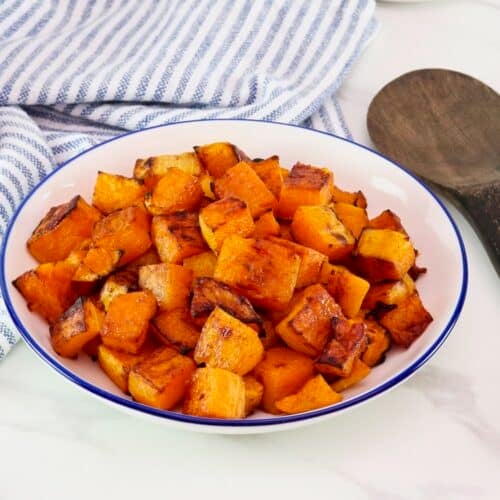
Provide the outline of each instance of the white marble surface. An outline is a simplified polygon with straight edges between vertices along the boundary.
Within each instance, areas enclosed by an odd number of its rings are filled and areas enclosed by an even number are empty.
[[[391,392],[359,408],[316,425],[282,433],[252,436],[217,436],[185,433],[125,415],[88,397],[42,363],[21,343],[0,366],[0,500],[119,498],[123,500],[141,498],[271,498],[406,499],[500,499],[500,401],[498,360],[500,351],[500,283],[470,225],[452,208],[466,243],[470,268],[470,288],[461,318],[444,346],[414,377]],[[500,90],[500,10],[493,1],[433,2],[418,4],[380,3],[377,14],[382,24],[380,32],[348,78],[340,96],[355,137],[369,144],[364,122],[367,105],[378,89],[393,77],[417,67],[449,67],[470,73]]]

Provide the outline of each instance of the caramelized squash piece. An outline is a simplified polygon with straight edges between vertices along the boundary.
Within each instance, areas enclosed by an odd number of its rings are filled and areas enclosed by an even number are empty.
[[[52,346],[57,353],[63,357],[72,358],[76,357],[86,344],[91,340],[98,336],[104,320],[104,312],[96,306],[92,299],[80,297],[76,301],[70,308],[66,310],[50,328],[51,342]]]
[[[242,376],[220,368],[205,367],[197,369],[192,377],[185,400],[183,407],[183,411],[188,414],[203,417],[216,418],[237,419],[245,417],[246,397],[245,385]]]
[[[86,239],[90,238],[94,224],[102,217],[99,211],[86,203],[82,196],[76,196],[68,202],[50,209],[35,229],[27,242],[27,248],[31,255],[40,263],[60,261],[66,258],[71,252],[79,247]]]
[[[221,368],[231,371],[240,375],[244,375],[252,370],[262,358],[264,349],[257,333],[251,328],[218,307],[210,315],[204,325],[194,352],[194,358],[197,363],[206,363],[207,366]]]
[[[118,266],[123,253],[121,250],[109,250],[105,248],[98,248],[90,248],[74,274],[73,279],[75,281],[90,282],[96,281],[105,277],[112,273]]]
[[[114,174],[99,171],[93,193],[92,203],[103,213],[108,214],[114,211],[132,206],[142,206],[146,192],[145,186],[136,179]]]
[[[168,410],[174,408],[184,397],[188,383],[196,368],[194,362],[188,357],[181,355],[175,350],[168,347],[163,347],[156,350],[149,356],[135,365],[129,373],[129,391],[133,398],[139,402],[153,407]]]
[[[197,177],[183,171],[175,167],[168,169],[164,175],[158,181],[151,193],[147,193],[145,197],[145,204],[148,211],[153,215],[162,215],[184,210],[187,211],[192,211],[198,208],[203,198],[203,191]]]
[[[331,208],[324,206],[312,206],[299,206],[295,212],[291,226],[291,231],[294,238],[297,242],[308,247],[312,248],[325,255],[332,261],[338,261],[349,255],[354,248],[355,240],[353,236],[350,232],[339,220]]]
[[[323,374],[344,377],[348,376],[351,372],[354,361],[366,347],[366,330],[364,323],[356,322],[350,322],[342,318],[334,317],[332,320],[332,328],[333,334],[331,339],[315,363],[316,370]]]
[[[246,158],[246,155],[235,146],[226,142],[219,143],[213,143],[201,146],[195,146],[194,150],[199,160],[205,169],[215,178],[221,177],[227,170]]]
[[[384,327],[374,320],[370,319],[365,319],[364,322],[366,326],[367,346],[361,356],[361,360],[370,367],[375,366],[383,361],[386,353],[390,347],[391,344],[389,335]]]
[[[111,348],[120,350],[134,354],[138,353],[144,343],[148,329],[149,321],[154,315],[156,311],[156,301],[152,293],[148,291],[137,291],[118,296],[112,301],[108,309],[101,332],[103,344]]]
[[[347,203],[358,207],[363,209],[367,209],[367,201],[364,195],[361,191],[353,192],[349,192],[345,191],[334,185],[332,189],[332,201],[335,203]]]
[[[405,274],[401,280],[397,281],[391,281],[372,284],[364,299],[362,308],[374,311],[382,306],[390,306],[399,303],[415,292],[415,283],[408,274]]]
[[[197,278],[193,281],[192,290],[192,295],[190,311],[191,315],[199,324],[203,325],[208,317],[216,307],[219,307],[240,321],[246,324],[253,324],[259,327],[262,321],[247,298],[237,294],[226,284],[212,278],[204,277],[206,278]]]
[[[341,378],[330,385],[332,389],[337,392],[341,392],[352,386],[365,378],[369,375],[371,371],[370,367],[358,358],[354,360],[353,366],[351,372],[347,377]]]
[[[164,263],[144,266],[139,269],[139,284],[140,288],[151,291],[155,297],[160,310],[169,310],[178,308],[187,307],[192,277],[192,272],[188,269],[182,266],[174,264]]]
[[[121,266],[127,264],[143,254],[149,249],[152,243],[150,237],[150,224],[149,217],[143,208],[136,207],[130,207],[114,212],[97,222],[94,226],[92,233],[92,248],[102,248],[112,251],[119,251],[123,252],[119,264]]]
[[[162,262],[177,264],[182,263],[183,259],[200,253],[206,250],[206,246],[201,234],[198,219],[198,214],[194,212],[179,211],[171,214],[153,217],[151,227],[152,238],[159,255]]]
[[[256,379],[264,385],[264,391],[261,404],[264,410],[270,413],[276,414],[281,411],[276,407],[275,403],[285,397],[298,391],[307,381],[313,377],[314,372],[313,361],[305,355],[284,347],[275,347],[266,351],[264,358],[256,367],[254,371]]]
[[[156,332],[160,339],[166,344],[172,344],[177,347],[183,352],[193,349],[196,345],[200,335],[200,331],[192,322],[189,312],[186,308],[175,309],[161,312],[153,318],[152,323],[157,328]]]
[[[334,211],[338,218],[357,240],[359,237],[362,231],[368,224],[368,217],[365,209],[360,207],[346,203],[339,202],[333,204]]]
[[[399,217],[395,213],[388,209],[386,209],[374,218],[369,220],[367,227],[374,229],[387,229],[401,232],[407,236],[407,233],[403,226]]]
[[[223,198],[234,197],[244,201],[247,205],[253,218],[257,218],[265,212],[276,208],[277,204],[277,200],[257,174],[246,162],[241,162],[230,168],[219,178],[215,180],[214,185],[215,194],[221,199]]]
[[[109,308],[110,304],[115,297],[137,290],[138,286],[138,275],[133,271],[129,270],[125,270],[116,273],[108,277],[101,288],[99,298],[106,312]]]
[[[318,375],[307,381],[299,391],[293,394],[276,401],[275,405],[277,409],[286,414],[295,414],[309,411],[335,404],[342,400],[342,396],[333,390],[321,375]]]
[[[268,189],[272,192],[276,199],[279,199],[283,181],[283,177],[281,168],[279,164],[279,156],[272,156],[272,157],[260,160],[254,160],[247,163],[252,167]]]
[[[289,313],[276,327],[276,331],[288,346],[297,351],[312,357],[318,356],[324,347],[330,334],[330,325],[332,317],[341,316],[341,311],[339,306],[320,283],[308,287],[302,292]]]
[[[214,253],[210,251],[206,251],[183,260],[183,266],[186,268],[191,270],[194,278],[203,277],[212,277],[215,269],[217,258]]]
[[[224,240],[229,236],[235,234],[244,237],[248,236],[254,231],[254,224],[252,216],[246,203],[238,198],[232,197],[228,197],[211,203],[200,211],[199,218],[199,223],[203,237],[211,250],[217,253],[220,249]]]
[[[238,293],[245,296],[256,306],[274,310],[284,310],[292,297],[296,284],[301,259],[292,251],[280,245],[264,239],[246,239],[233,235],[226,239],[223,244],[219,255],[214,273],[214,278],[229,285]]]
[[[259,407],[262,399],[264,387],[254,376],[250,375],[245,375],[243,379],[245,386],[245,416],[247,416]]]
[[[327,169],[297,163],[291,170],[289,174],[284,180],[279,199],[278,216],[285,219],[291,219],[299,206],[306,205],[327,205],[331,198],[331,193],[333,185],[333,173]]]
[[[388,330],[391,337],[395,343],[404,347],[409,347],[424,331],[433,320],[429,312],[425,309],[417,292],[415,292],[406,298],[393,309],[382,314],[379,320],[380,324]]]
[[[265,238],[271,236],[280,236],[280,226],[274,215],[272,211],[268,211],[259,217],[255,222],[255,226],[252,234],[250,235],[254,238]]]
[[[345,316],[349,318],[353,318],[357,316],[359,312],[364,299],[370,287],[369,282],[349,271],[346,267],[337,265],[332,265],[330,274],[327,283],[326,288],[335,300],[340,306]]]
[[[355,252],[356,266],[360,273],[371,282],[375,282],[387,280],[399,280],[408,272],[415,262],[415,251],[412,244],[409,239],[404,233],[387,229],[374,229],[366,228],[362,233],[359,239]]]

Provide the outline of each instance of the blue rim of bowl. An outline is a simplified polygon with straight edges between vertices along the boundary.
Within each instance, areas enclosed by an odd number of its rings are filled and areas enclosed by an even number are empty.
[[[424,183],[409,170],[371,148],[334,134],[291,124],[252,119],[232,119],[213,119],[191,120],[159,125],[125,133],[98,144],[76,155],[60,165],[50,173],[30,192],[17,209],[10,221],[2,244],[0,266],[2,270],[0,278],[0,288],[10,316],[26,342],[40,357],[57,371],[77,385],[97,396],[124,407],[154,416],[185,423],[201,426],[226,427],[264,427],[314,419],[352,407],[381,394],[401,383],[431,358],[447,338],[457,321],[464,304],[468,283],[468,266],[464,243],[458,227],[444,204]],[[132,401],[103,390],[72,373],[44,350],[29,333],[16,313],[10,297],[5,278],[5,253],[11,230],[22,208],[39,188],[53,175],[81,156],[97,148],[130,135],[154,129],[201,122],[232,122],[230,121],[259,123],[298,128],[311,133],[318,133],[344,141],[382,158],[411,177],[426,190],[441,208],[447,217],[454,231],[459,244],[462,260],[462,282],[459,296],[452,315],[436,341],[414,362],[400,373],[369,391],[335,405],[299,414],[255,419],[217,419],[191,416],[166,410],[161,410]]]

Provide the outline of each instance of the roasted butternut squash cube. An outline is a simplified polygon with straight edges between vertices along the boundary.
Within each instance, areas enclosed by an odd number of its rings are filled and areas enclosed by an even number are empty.
[[[92,247],[97,248],[104,248],[110,251],[123,251],[119,264],[121,266],[132,261],[146,252],[150,247],[152,243],[150,237],[150,221],[148,215],[143,208],[135,207],[130,207],[114,212],[97,222],[94,226],[92,233]]]
[[[314,249],[324,254],[332,261],[338,261],[349,255],[354,248],[355,240],[353,236],[350,232],[340,221],[335,214],[332,209],[326,206],[311,206],[299,206],[294,214],[291,226],[291,231],[294,238],[298,243]]]
[[[275,405],[277,409],[286,414],[293,414],[305,412],[335,404],[342,400],[342,396],[333,390],[321,375],[318,375],[309,380],[295,393],[276,401]]]
[[[162,262],[178,264],[182,263],[183,259],[200,253],[206,250],[206,246],[201,234],[198,219],[198,214],[194,212],[179,211],[171,214],[153,217],[151,227],[152,238]]]
[[[197,320],[197,324],[203,325],[208,317],[216,307],[219,307],[240,321],[246,324],[253,324],[259,327],[262,321],[247,298],[236,293],[226,284],[213,278],[204,277],[193,280],[190,311],[191,317]]]
[[[99,171],[93,193],[92,203],[103,213],[108,214],[116,210],[138,205],[143,207],[144,196],[146,193],[146,189],[144,185],[136,179],[114,174]]]
[[[300,352],[312,357],[319,356],[327,341],[331,330],[330,325],[332,317],[341,316],[341,311],[339,306],[320,283],[308,287],[304,290],[289,313],[276,327],[276,332],[284,341],[287,345],[296,351]]]
[[[149,356],[135,365],[129,373],[129,391],[133,398],[140,403],[166,410],[172,409],[184,398],[188,383],[196,368],[194,362],[188,357],[181,355],[175,350],[168,347],[163,347],[156,350]]]
[[[244,375],[253,369],[262,358],[264,349],[256,331],[229,314],[218,306],[210,315],[204,325],[194,352],[194,358],[197,363],[206,363],[207,366],[221,368],[231,371],[240,375]]]
[[[110,304],[115,297],[137,290],[138,286],[138,276],[133,270],[125,270],[116,273],[108,277],[101,288],[99,298],[106,312],[109,308]]]
[[[183,260],[183,266],[186,268],[191,270],[194,278],[203,277],[212,277],[215,269],[217,258],[212,251],[207,251],[190,257]]]
[[[271,236],[279,236],[281,228],[272,211],[268,211],[263,214],[256,220],[253,232],[251,236],[255,238],[265,238]]]
[[[272,156],[271,158],[255,160],[248,162],[269,190],[272,192],[276,199],[279,199],[283,181],[283,177],[278,156]]]
[[[364,299],[370,287],[369,282],[351,272],[345,266],[333,265],[327,283],[326,288],[331,295],[340,306],[345,316],[349,318],[353,318],[357,316],[359,312]]]
[[[214,273],[214,278],[229,285],[238,293],[245,296],[256,306],[274,310],[280,310],[285,309],[292,296],[296,285],[300,262],[300,258],[292,251],[282,246],[265,239],[246,239],[233,235],[226,239],[221,248]]]
[[[270,237],[269,239],[273,242],[281,245],[292,250],[299,256],[301,260],[297,279],[296,288],[301,288],[317,282],[323,263],[327,261],[327,256],[311,248],[280,238]]]
[[[247,416],[259,407],[262,399],[264,387],[255,377],[250,375],[245,375],[243,379],[245,386],[245,416]]]
[[[198,341],[200,335],[200,331],[193,323],[190,317],[189,310],[184,308],[175,309],[161,312],[154,317],[152,322],[156,328],[156,332],[161,340],[166,344],[172,344],[177,347],[183,352],[193,349]]]
[[[334,317],[332,320],[332,337],[315,363],[316,370],[323,374],[344,377],[348,376],[351,372],[354,361],[366,347],[366,328],[364,323],[358,322],[350,322],[344,318]]]
[[[77,283],[73,282],[72,278],[79,263],[79,259],[71,259],[69,258],[65,260],[56,262],[43,263],[33,270],[27,271],[13,281],[13,284],[26,300],[28,309],[40,315],[50,324],[54,323],[74,302],[80,294],[81,290],[78,288]]]
[[[338,218],[357,240],[359,237],[362,231],[368,224],[368,217],[365,209],[357,206],[346,203],[339,202],[333,204],[334,211]]]
[[[194,152],[187,152],[176,155],[161,155],[149,158],[141,165],[136,165],[134,172],[134,177],[144,180],[147,186],[150,188],[154,187],[160,178],[167,173],[168,169],[173,168],[179,169],[189,174],[197,176],[201,174],[202,168],[197,156]]]
[[[245,396],[245,385],[243,379],[240,375],[220,368],[205,367],[197,369],[192,377],[183,406],[183,412],[187,414],[203,417],[214,418],[237,419],[244,418],[246,401]]]
[[[285,219],[291,219],[299,206],[306,205],[326,205],[330,202],[333,183],[333,173],[327,169],[297,163],[291,170],[289,174],[284,180],[279,199],[278,216]]]
[[[261,405],[265,411],[274,414],[281,412],[274,404],[285,397],[298,391],[307,381],[313,377],[314,372],[313,361],[305,355],[284,347],[275,347],[266,351],[264,358],[256,367],[254,371],[255,377],[264,385],[264,391]]]
[[[92,299],[80,297],[76,301],[70,308],[66,310],[50,328],[51,343],[56,353],[64,357],[71,358],[76,357],[83,348],[87,342],[98,336],[104,320],[104,312],[96,306]]]
[[[353,366],[351,372],[347,377],[341,378],[331,384],[331,388],[337,392],[341,392],[361,381],[369,375],[371,371],[370,367],[358,358],[354,360]]]
[[[195,146],[194,150],[199,160],[205,169],[215,178],[222,176],[227,170],[243,160],[247,158],[245,154],[235,146],[226,142],[221,142],[219,143],[213,143],[201,146]]]
[[[371,282],[375,282],[389,280],[399,280],[408,272],[415,262],[415,251],[411,242],[408,237],[404,233],[387,229],[373,229],[365,228],[358,241],[355,252],[356,266],[360,273]]]
[[[250,235],[254,229],[254,224],[252,216],[246,202],[232,196],[209,204],[200,211],[199,218],[199,223],[203,237],[210,248],[217,253],[220,249],[224,240],[230,235],[235,234],[245,237]]]
[[[153,188],[151,193],[147,193],[145,197],[145,204],[148,211],[153,215],[162,215],[184,210],[187,211],[192,211],[198,208],[203,198],[203,191],[199,182],[199,178],[175,167],[168,169],[164,175],[159,179],[157,184]]]
[[[81,196],[76,196],[68,202],[51,208],[35,229],[27,242],[27,248],[31,255],[40,263],[60,261],[66,258],[71,252],[79,247],[85,240],[90,238],[94,224],[102,217],[101,213],[95,208],[87,204]]]
[[[91,282],[96,281],[105,277],[112,273],[118,266],[121,258],[123,254],[123,250],[110,250],[106,248],[98,247],[96,248],[90,248],[87,252],[84,258],[76,270],[72,280],[76,281]]]
[[[408,347],[424,332],[427,327],[433,320],[431,314],[425,309],[417,292],[415,292],[406,298],[393,309],[382,314],[379,320],[380,324],[387,329],[392,339],[395,343],[404,347]]]
[[[401,280],[376,283],[372,284],[364,299],[362,308],[374,311],[381,306],[388,306],[400,303],[409,296],[415,292],[415,283],[408,274],[405,274]]]
[[[366,326],[367,344],[366,348],[361,356],[361,360],[370,367],[375,366],[383,361],[386,353],[390,347],[391,344],[389,335],[384,327],[374,320],[370,319],[365,319],[364,322]]]
[[[144,266],[139,269],[139,284],[140,288],[151,291],[155,297],[160,310],[169,310],[178,308],[187,307],[192,277],[192,272],[188,269],[182,266],[174,264],[164,263]]]
[[[334,185],[332,191],[332,201],[335,203],[347,203],[358,207],[363,209],[367,209],[367,201],[364,195],[361,191],[353,192],[349,192],[345,191]]]
[[[403,226],[399,217],[395,213],[388,209],[386,209],[374,218],[370,219],[367,225],[368,228],[377,229],[387,229],[401,232],[407,235],[407,233]]]
[[[269,210],[274,210],[277,206],[277,200],[251,166],[244,162],[241,162],[230,168],[220,177],[215,180],[214,185],[214,192],[220,199],[234,197],[244,201],[247,205],[253,218],[257,218],[265,212]]]
[[[97,359],[101,368],[112,381],[116,385],[125,393],[129,393],[128,386],[129,374],[132,368],[138,363],[150,355],[158,346],[154,343],[147,340],[136,355],[114,349],[108,347],[102,343],[98,346]]]
[[[103,344],[111,348],[120,350],[134,354],[138,353],[145,341],[150,319],[155,315],[156,309],[156,301],[152,293],[146,290],[144,291],[133,292],[115,297],[111,303],[106,314],[101,333]]]

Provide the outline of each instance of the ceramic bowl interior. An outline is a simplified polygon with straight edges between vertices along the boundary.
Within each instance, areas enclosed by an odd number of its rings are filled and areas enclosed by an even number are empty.
[[[93,148],[64,164],[37,187],[26,200],[14,216],[5,238],[1,266],[2,291],[10,314],[25,340],[43,360],[73,383],[95,396],[120,408],[192,429],[219,432],[259,432],[298,425],[330,416],[380,394],[406,379],[437,350],[451,330],[461,310],[467,285],[467,264],[462,240],[455,224],[444,206],[422,183],[396,164],[362,146],[328,134],[288,125],[255,121],[218,120],[189,122],[153,128],[125,135]],[[36,263],[27,252],[25,243],[41,217],[50,207],[65,202],[78,193],[90,202],[98,169],[131,176],[135,159],[190,150],[193,146],[216,141],[228,141],[237,145],[252,157],[265,157],[278,154],[282,165],[290,168],[296,161],[330,168],[334,173],[336,184],[347,190],[362,190],[368,201],[368,213],[371,218],[388,207],[399,215],[420,254],[417,263],[429,270],[417,283],[423,302],[435,319],[423,335],[408,349],[392,348],[384,363],[374,368],[370,376],[344,393],[344,400],[337,405],[298,415],[274,416],[259,412],[244,420],[227,421],[192,417],[178,413],[158,410],[136,403],[122,393],[87,356],[83,355],[74,360],[59,357],[51,347],[47,325],[37,316],[29,312],[23,299],[10,282]]]

